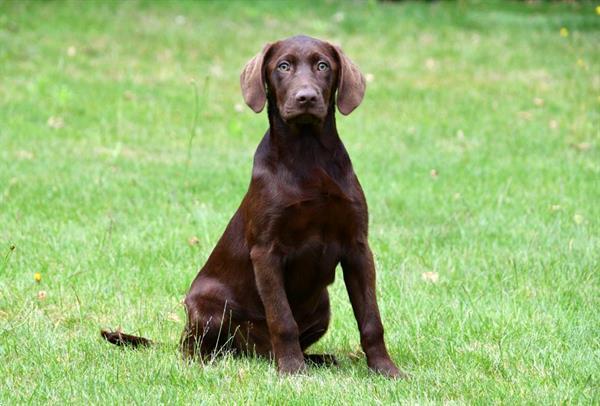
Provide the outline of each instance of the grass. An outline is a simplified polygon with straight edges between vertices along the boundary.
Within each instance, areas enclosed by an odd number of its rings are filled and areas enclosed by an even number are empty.
[[[232,403],[283,404],[474,403],[541,404],[600,403],[600,52],[600,17],[592,4],[485,2],[386,3],[184,2],[29,2],[0,0],[0,365],[0,404],[45,403]],[[243,107],[237,78],[244,63],[266,43],[298,32],[337,41],[370,78],[365,103],[349,117],[338,117],[338,125],[370,204],[372,245],[378,267],[378,294],[388,345],[395,361],[413,377],[408,381],[390,381],[369,373],[359,349],[358,333],[341,277],[331,287],[333,319],[330,329],[313,350],[333,352],[342,360],[339,369],[311,369],[307,376],[280,378],[266,360],[227,357],[200,367],[181,362],[176,347],[185,316],[180,301],[238,205],[248,185],[253,152],[266,127],[266,117]],[[125,351],[109,346],[99,338],[100,327],[117,327],[161,341],[160,345],[147,351]]]

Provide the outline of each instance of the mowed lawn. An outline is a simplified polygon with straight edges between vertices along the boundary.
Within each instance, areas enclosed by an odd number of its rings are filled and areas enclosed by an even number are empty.
[[[0,404],[47,403],[198,404],[377,404],[400,403],[515,404],[600,403],[600,13],[595,4],[481,2],[211,2],[33,2],[4,0],[0,2]],[[338,126],[370,205],[370,239],[378,267],[378,297],[390,352],[400,367],[412,375],[409,381],[391,381],[368,372],[340,270],[332,291],[331,329],[312,351],[333,353],[341,360],[339,368],[310,370],[306,375],[280,378],[270,361],[228,356],[203,365],[183,363],[176,349],[185,318],[181,300],[243,197],[249,182],[253,153],[267,126],[266,114],[255,115],[243,104],[238,81],[242,66],[268,42],[302,32],[340,44],[368,77],[365,102],[349,117],[338,117]],[[120,327],[125,331],[142,334],[161,343],[146,351],[119,350],[100,340],[99,329]]]

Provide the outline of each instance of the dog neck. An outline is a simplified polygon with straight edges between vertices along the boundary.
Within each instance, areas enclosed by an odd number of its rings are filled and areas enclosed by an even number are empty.
[[[325,173],[336,179],[340,179],[353,170],[350,159],[337,131],[335,119],[335,106],[332,102],[322,123],[294,125],[287,124],[280,115],[275,103],[268,103],[269,122],[270,126],[263,143],[263,156],[267,161],[284,167],[298,178],[309,178],[313,175],[315,170]]]

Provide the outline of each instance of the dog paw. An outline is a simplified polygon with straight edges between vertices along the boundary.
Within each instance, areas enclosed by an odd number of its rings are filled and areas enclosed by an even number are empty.
[[[277,365],[278,363],[278,371],[281,375],[285,375],[298,374],[306,372],[307,367],[305,362],[303,358],[299,358],[285,357],[287,358],[282,358],[278,360]]]
[[[369,368],[373,371],[389,378],[398,379],[408,379],[409,375],[398,368],[395,365],[392,360],[386,359],[388,360],[380,360],[370,363],[369,364]]]

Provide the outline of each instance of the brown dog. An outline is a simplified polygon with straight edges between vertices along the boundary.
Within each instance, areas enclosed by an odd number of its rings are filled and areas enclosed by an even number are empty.
[[[333,282],[337,265],[341,263],[345,282],[360,332],[361,342],[370,369],[391,377],[403,375],[391,360],[384,343],[384,334],[376,299],[374,263],[367,239],[368,217],[366,201],[348,155],[337,133],[335,121],[335,104],[344,116],[350,113],[362,102],[366,83],[359,70],[337,46],[305,36],[297,36],[268,45],[248,62],[241,75],[241,89],[246,102],[257,114],[268,104],[269,128],[256,151],[249,190],[208,260],[193,282],[185,300],[188,319],[180,347],[185,354],[207,356],[223,349],[275,358],[280,373],[295,373],[305,369],[305,360],[321,363],[335,362],[333,357],[325,355],[306,355],[304,351],[326,333],[331,316],[327,286]],[[105,338],[118,344],[129,343],[128,336],[116,332],[112,339],[104,333]]]

